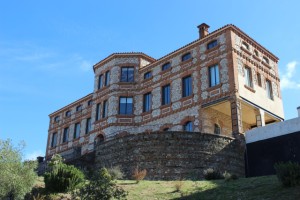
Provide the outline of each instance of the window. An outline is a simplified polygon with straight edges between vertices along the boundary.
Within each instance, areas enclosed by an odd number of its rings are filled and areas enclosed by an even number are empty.
[[[249,67],[245,67],[244,69],[245,75],[245,85],[249,87],[252,87],[252,82],[251,69]]]
[[[80,134],[80,123],[76,123],[75,126],[74,135],[74,139],[79,138]]]
[[[190,132],[193,131],[193,125],[191,121],[186,122],[183,126],[183,130],[186,131]]]
[[[91,118],[88,118],[86,122],[86,125],[85,134],[88,134],[91,130]]]
[[[260,86],[262,86],[261,81],[261,76],[258,72],[257,75],[257,80],[258,86],[262,87]]]
[[[212,87],[217,85],[220,84],[219,68],[218,65],[214,65],[210,67],[209,68],[209,86]]]
[[[57,143],[57,133],[53,133],[52,137],[51,146],[52,147],[56,147]]]
[[[207,48],[208,50],[213,48],[218,45],[217,40],[214,40],[212,41],[207,44]]]
[[[107,71],[105,74],[105,86],[108,86],[110,82],[110,71]]]
[[[121,70],[121,82],[134,82],[134,68],[132,67],[122,67]]]
[[[220,135],[221,131],[221,129],[219,125],[218,124],[214,124],[214,134],[216,134]]]
[[[170,128],[164,128],[163,131],[165,131],[165,132],[170,130],[168,129]]]
[[[266,80],[266,87],[267,95],[269,99],[273,100],[273,94],[271,82],[272,81]]]
[[[99,75],[98,84],[98,89],[101,89],[103,86],[103,75],[101,75],[103,74]]]
[[[82,111],[82,105],[80,105],[76,107],[76,112]]]
[[[147,112],[151,110],[151,94],[150,92],[145,94],[144,93],[143,104],[143,112]]]
[[[93,101],[91,100],[88,101],[88,106],[91,106],[93,103]]]
[[[249,45],[245,42],[243,42],[242,45],[243,48],[249,50]]]
[[[259,55],[257,50],[254,50],[254,55],[258,57]]]
[[[182,61],[182,62],[190,59],[191,57],[191,53],[189,52],[185,54],[184,54],[181,59]]]
[[[101,105],[99,102],[96,107],[96,121],[100,119],[101,115]]]
[[[152,72],[150,70],[148,73],[147,71],[144,75],[144,79],[147,79],[152,77]]]
[[[191,95],[192,93],[192,80],[191,76],[189,76],[182,79],[182,97],[186,97]]]
[[[64,128],[63,134],[63,138],[62,142],[64,143],[68,141],[69,129],[69,127],[65,127],[67,128]]]
[[[128,115],[134,114],[133,113],[133,98],[131,97],[120,97],[119,104],[119,114]]]
[[[102,118],[108,117],[107,116],[108,108],[108,104],[106,99],[103,103],[103,105]]]
[[[263,57],[263,62],[266,62],[264,63],[269,64],[269,59],[265,57]]]
[[[162,71],[164,71],[170,68],[171,67],[171,63],[169,62],[168,62],[162,65]]]
[[[162,105],[165,105],[170,104],[170,85],[165,85],[167,86],[163,86],[162,89]]]
[[[71,115],[71,111],[69,110],[67,111],[66,111],[65,115],[66,117],[70,117]]]
[[[55,121],[56,123],[60,121],[60,117],[58,116],[57,115],[54,119],[54,123]]]

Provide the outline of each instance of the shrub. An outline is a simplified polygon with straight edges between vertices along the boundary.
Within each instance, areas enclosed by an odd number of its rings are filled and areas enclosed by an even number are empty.
[[[175,185],[175,192],[180,192],[182,187],[184,183],[182,180],[178,180],[180,181],[176,181],[174,187]]]
[[[141,170],[140,171],[138,167],[136,167],[133,172],[133,175],[132,176],[135,181],[136,179],[136,183],[139,183],[139,181],[143,180],[147,174],[147,170],[145,169]]]
[[[111,177],[113,180],[117,179],[121,180],[119,179],[123,179],[124,175],[119,166],[113,166],[115,167],[110,167],[112,168],[108,169],[108,171],[111,176]]]
[[[230,174],[229,172],[225,171],[223,174],[224,180],[227,181],[234,180],[238,179],[238,176],[234,174]]]
[[[213,168],[209,168],[205,170],[204,171],[204,178],[207,180],[213,180],[222,179],[223,177],[221,173],[217,170],[211,169]]]
[[[84,179],[84,174],[78,169],[73,166],[64,164],[65,163],[60,163],[54,166],[52,168],[50,172],[46,172],[44,176],[45,185],[45,189],[50,192],[58,193],[59,192],[66,192],[71,191],[76,188],[81,184],[83,183]]]
[[[282,163],[276,163],[274,166],[278,178],[282,185],[286,187],[290,187],[298,185],[300,185],[300,165],[297,163],[290,162],[284,163],[280,162]]]
[[[122,188],[118,187],[114,181],[112,179],[106,168],[101,168],[100,170],[93,175],[91,180],[78,190],[74,191],[72,195],[72,199],[89,200],[95,200],[99,199],[104,200],[109,200],[113,198],[116,199],[126,199],[127,193]]]

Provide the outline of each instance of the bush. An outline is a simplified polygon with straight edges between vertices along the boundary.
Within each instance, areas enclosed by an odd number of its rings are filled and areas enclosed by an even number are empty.
[[[112,179],[106,168],[103,168],[99,170],[99,171],[95,173],[89,183],[87,183],[82,187],[78,190],[73,193],[72,195],[72,199],[89,200],[99,200],[97,199],[105,200],[109,200],[113,198],[116,199],[126,199],[127,194],[122,188],[118,187],[114,181]]]
[[[147,170],[146,169],[140,170],[139,169],[137,166],[134,171],[132,176],[135,181],[136,179],[136,183],[139,183],[139,181],[143,180],[147,174]]]
[[[238,176],[234,174],[230,174],[229,172],[225,171],[223,174],[224,180],[227,181],[234,180],[238,179]]]
[[[55,193],[72,191],[73,190],[82,184],[84,180],[84,174],[78,169],[73,166],[64,164],[65,163],[59,163],[55,165],[54,165],[51,170],[50,172],[46,172],[44,176],[45,185],[45,189],[50,192],[54,192]]]
[[[113,166],[115,167],[110,167],[112,168],[108,169],[108,171],[111,176],[111,177],[113,180],[118,179],[118,180],[123,179],[124,175],[119,166]]]
[[[180,192],[182,187],[184,183],[182,180],[178,180],[180,181],[176,181],[174,187],[175,185],[175,192]]]
[[[286,187],[290,187],[298,185],[300,185],[300,166],[298,163],[288,162],[286,163],[276,163],[274,166],[278,178],[282,185]]]
[[[204,171],[204,178],[207,180],[213,180],[222,179],[223,177],[221,173],[217,170],[211,169],[213,168],[209,168],[205,170]]]

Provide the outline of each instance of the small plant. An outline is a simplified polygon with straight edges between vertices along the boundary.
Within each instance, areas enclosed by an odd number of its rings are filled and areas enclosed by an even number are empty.
[[[282,185],[286,187],[290,187],[298,185],[300,185],[300,165],[297,163],[290,162],[284,163],[280,162],[282,163],[276,163],[274,166],[274,167],[276,171],[277,177],[282,184]]]
[[[136,183],[139,183],[139,181],[143,180],[147,174],[147,170],[146,169],[140,170],[139,169],[137,166],[134,171],[132,176],[135,181],[136,179]]]
[[[112,168],[108,169],[109,174],[110,174],[112,179],[114,180],[116,179],[118,180],[123,179],[124,175],[120,168],[120,166],[113,166],[115,167],[110,167]]]
[[[182,180],[178,180],[177,182],[176,180],[174,187],[175,185],[175,192],[181,192],[182,187],[184,183]]]
[[[235,180],[238,179],[238,176],[234,174],[230,174],[229,172],[225,171],[223,174],[224,179],[226,182],[231,180]]]
[[[222,179],[223,177],[221,173],[217,170],[211,169],[213,168],[209,168],[205,170],[204,171],[204,178],[207,180],[213,180]]]

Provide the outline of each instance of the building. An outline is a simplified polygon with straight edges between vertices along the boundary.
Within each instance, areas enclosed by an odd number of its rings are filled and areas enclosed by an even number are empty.
[[[288,161],[300,163],[300,107],[298,107],[298,117],[293,119],[287,120],[286,121],[270,125],[265,127],[261,127],[247,131],[245,135],[246,143],[246,176],[250,177],[253,176],[261,176],[275,174],[274,165],[279,162],[288,162]]]
[[[144,132],[165,131],[187,131],[217,134],[236,138],[247,130],[259,126],[283,120],[283,109],[280,89],[278,69],[278,58],[234,25],[228,25],[209,33],[209,26],[204,23],[198,26],[199,32],[198,39],[158,59],[153,58],[143,53],[138,52],[122,53],[114,53],[94,65],[94,89],[92,93],[50,114],[50,122],[46,152],[46,159],[57,153],[63,155],[67,160],[94,152],[95,143],[110,140],[117,136]]]

